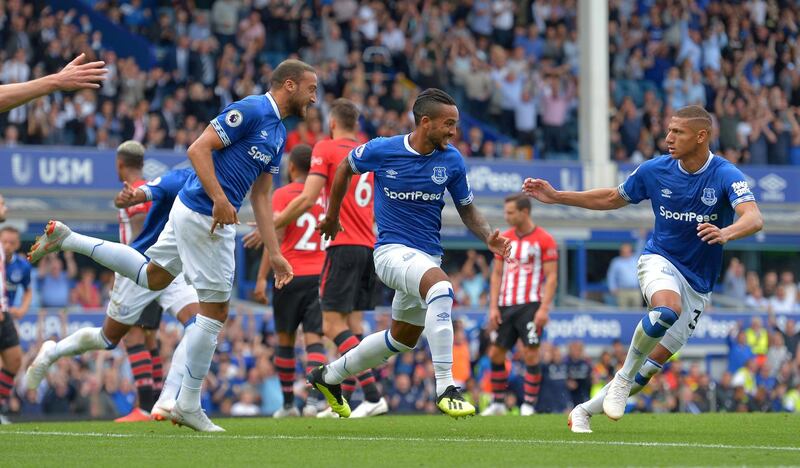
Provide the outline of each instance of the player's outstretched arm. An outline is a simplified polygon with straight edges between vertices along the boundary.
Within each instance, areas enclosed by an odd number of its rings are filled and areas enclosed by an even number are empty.
[[[117,208],[127,208],[139,204],[147,202],[147,196],[143,190],[136,188],[137,189],[132,188],[128,182],[124,182],[124,187],[115,197],[114,203]]]
[[[342,202],[350,182],[351,178],[355,173],[347,158],[344,158],[337,168],[332,185],[328,208],[324,218],[320,222],[318,228],[323,237],[329,239],[333,240],[342,229],[339,220],[339,216]]]
[[[105,62],[99,61],[84,63],[86,54],[81,54],[60,71],[60,72],[27,82],[9,84],[0,86],[0,112],[4,112],[37,98],[59,90],[70,91],[81,89],[95,89],[100,87],[99,82],[105,79],[108,70],[104,68]]]
[[[213,202],[211,232],[213,233],[217,226],[235,224],[239,223],[237,211],[227,198],[216,176],[213,160],[212,151],[221,149],[225,146],[213,127],[209,124],[200,136],[187,150],[187,155],[206,193]]]
[[[759,232],[763,227],[763,219],[760,211],[755,201],[739,203],[735,208],[737,219],[734,223],[724,228],[720,228],[710,223],[702,223],[697,226],[698,235],[704,243],[712,244],[724,244],[730,241],[739,239]]]
[[[277,234],[274,226],[272,204],[272,175],[268,173],[262,173],[253,184],[250,197],[256,222],[268,254],[269,261],[273,269],[275,277],[275,287],[279,289],[290,282],[293,277],[292,268],[281,253]]]
[[[319,175],[311,174],[306,179],[303,191],[288,204],[275,218],[275,225],[276,229],[282,228],[293,222],[314,205],[319,196],[325,184],[325,178]]]
[[[620,195],[617,188],[603,188],[577,192],[573,191],[558,191],[553,188],[550,183],[545,180],[528,178],[524,181],[523,188],[523,192],[527,195],[543,203],[550,204],[557,204],[573,206],[595,210],[609,210],[621,208],[629,203]]]
[[[499,230],[492,231],[491,227],[484,217],[473,203],[466,205],[456,205],[459,214],[465,226],[477,237],[486,244],[490,251],[508,260],[510,253],[510,240],[500,235]]]

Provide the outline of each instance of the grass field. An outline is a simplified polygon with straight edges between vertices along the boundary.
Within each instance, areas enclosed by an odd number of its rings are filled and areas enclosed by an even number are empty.
[[[593,417],[593,434],[573,434],[566,428],[566,417],[559,415],[538,415],[526,418],[515,416],[453,420],[444,416],[387,416],[361,420],[271,419],[214,419],[228,431],[217,435],[204,435],[166,423],[139,423],[124,425],[107,422],[23,423],[0,427],[1,466],[193,466],[197,468],[216,466],[446,466],[450,467],[560,465],[582,466],[747,465],[800,465],[800,416],[784,414],[715,414],[699,415],[669,414],[665,415],[628,415],[616,424],[603,417]]]

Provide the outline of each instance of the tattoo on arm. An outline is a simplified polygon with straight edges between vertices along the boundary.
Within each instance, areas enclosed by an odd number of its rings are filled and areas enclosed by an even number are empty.
[[[492,234],[492,229],[487,221],[474,204],[470,204],[465,206],[457,205],[457,209],[464,225],[479,239],[483,242],[486,242],[487,238]]]

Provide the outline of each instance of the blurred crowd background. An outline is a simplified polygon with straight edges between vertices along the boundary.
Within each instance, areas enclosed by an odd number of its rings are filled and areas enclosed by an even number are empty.
[[[187,1],[125,0],[115,1],[77,0],[57,2],[4,0],[0,4],[0,82],[13,83],[53,73],[81,52],[106,61],[112,73],[100,91],[45,97],[1,117],[2,144],[67,144],[111,148],[131,137],[153,148],[184,150],[224,105],[248,95],[267,91],[271,69],[286,57],[298,57],[317,67],[321,83],[319,108],[294,127],[292,142],[313,143],[327,134],[325,107],[336,97],[345,96],[360,105],[364,136],[391,135],[411,130],[410,105],[418,89],[441,87],[457,98],[462,116],[462,129],[456,144],[465,156],[518,159],[577,159],[578,50],[576,0],[357,1],[223,0]],[[614,160],[640,162],[663,152],[666,123],[675,109],[690,104],[701,104],[716,114],[713,149],[739,164],[800,164],[800,44],[797,40],[800,6],[794,1],[614,0],[609,1],[609,34],[611,153]],[[118,56],[114,47],[127,40],[140,42],[154,52],[147,60]]]

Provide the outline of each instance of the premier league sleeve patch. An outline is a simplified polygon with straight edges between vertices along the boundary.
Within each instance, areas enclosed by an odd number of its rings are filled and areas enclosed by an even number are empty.
[[[229,127],[233,128],[237,127],[242,123],[243,119],[243,115],[239,110],[233,109],[228,112],[225,116],[225,122]]]

